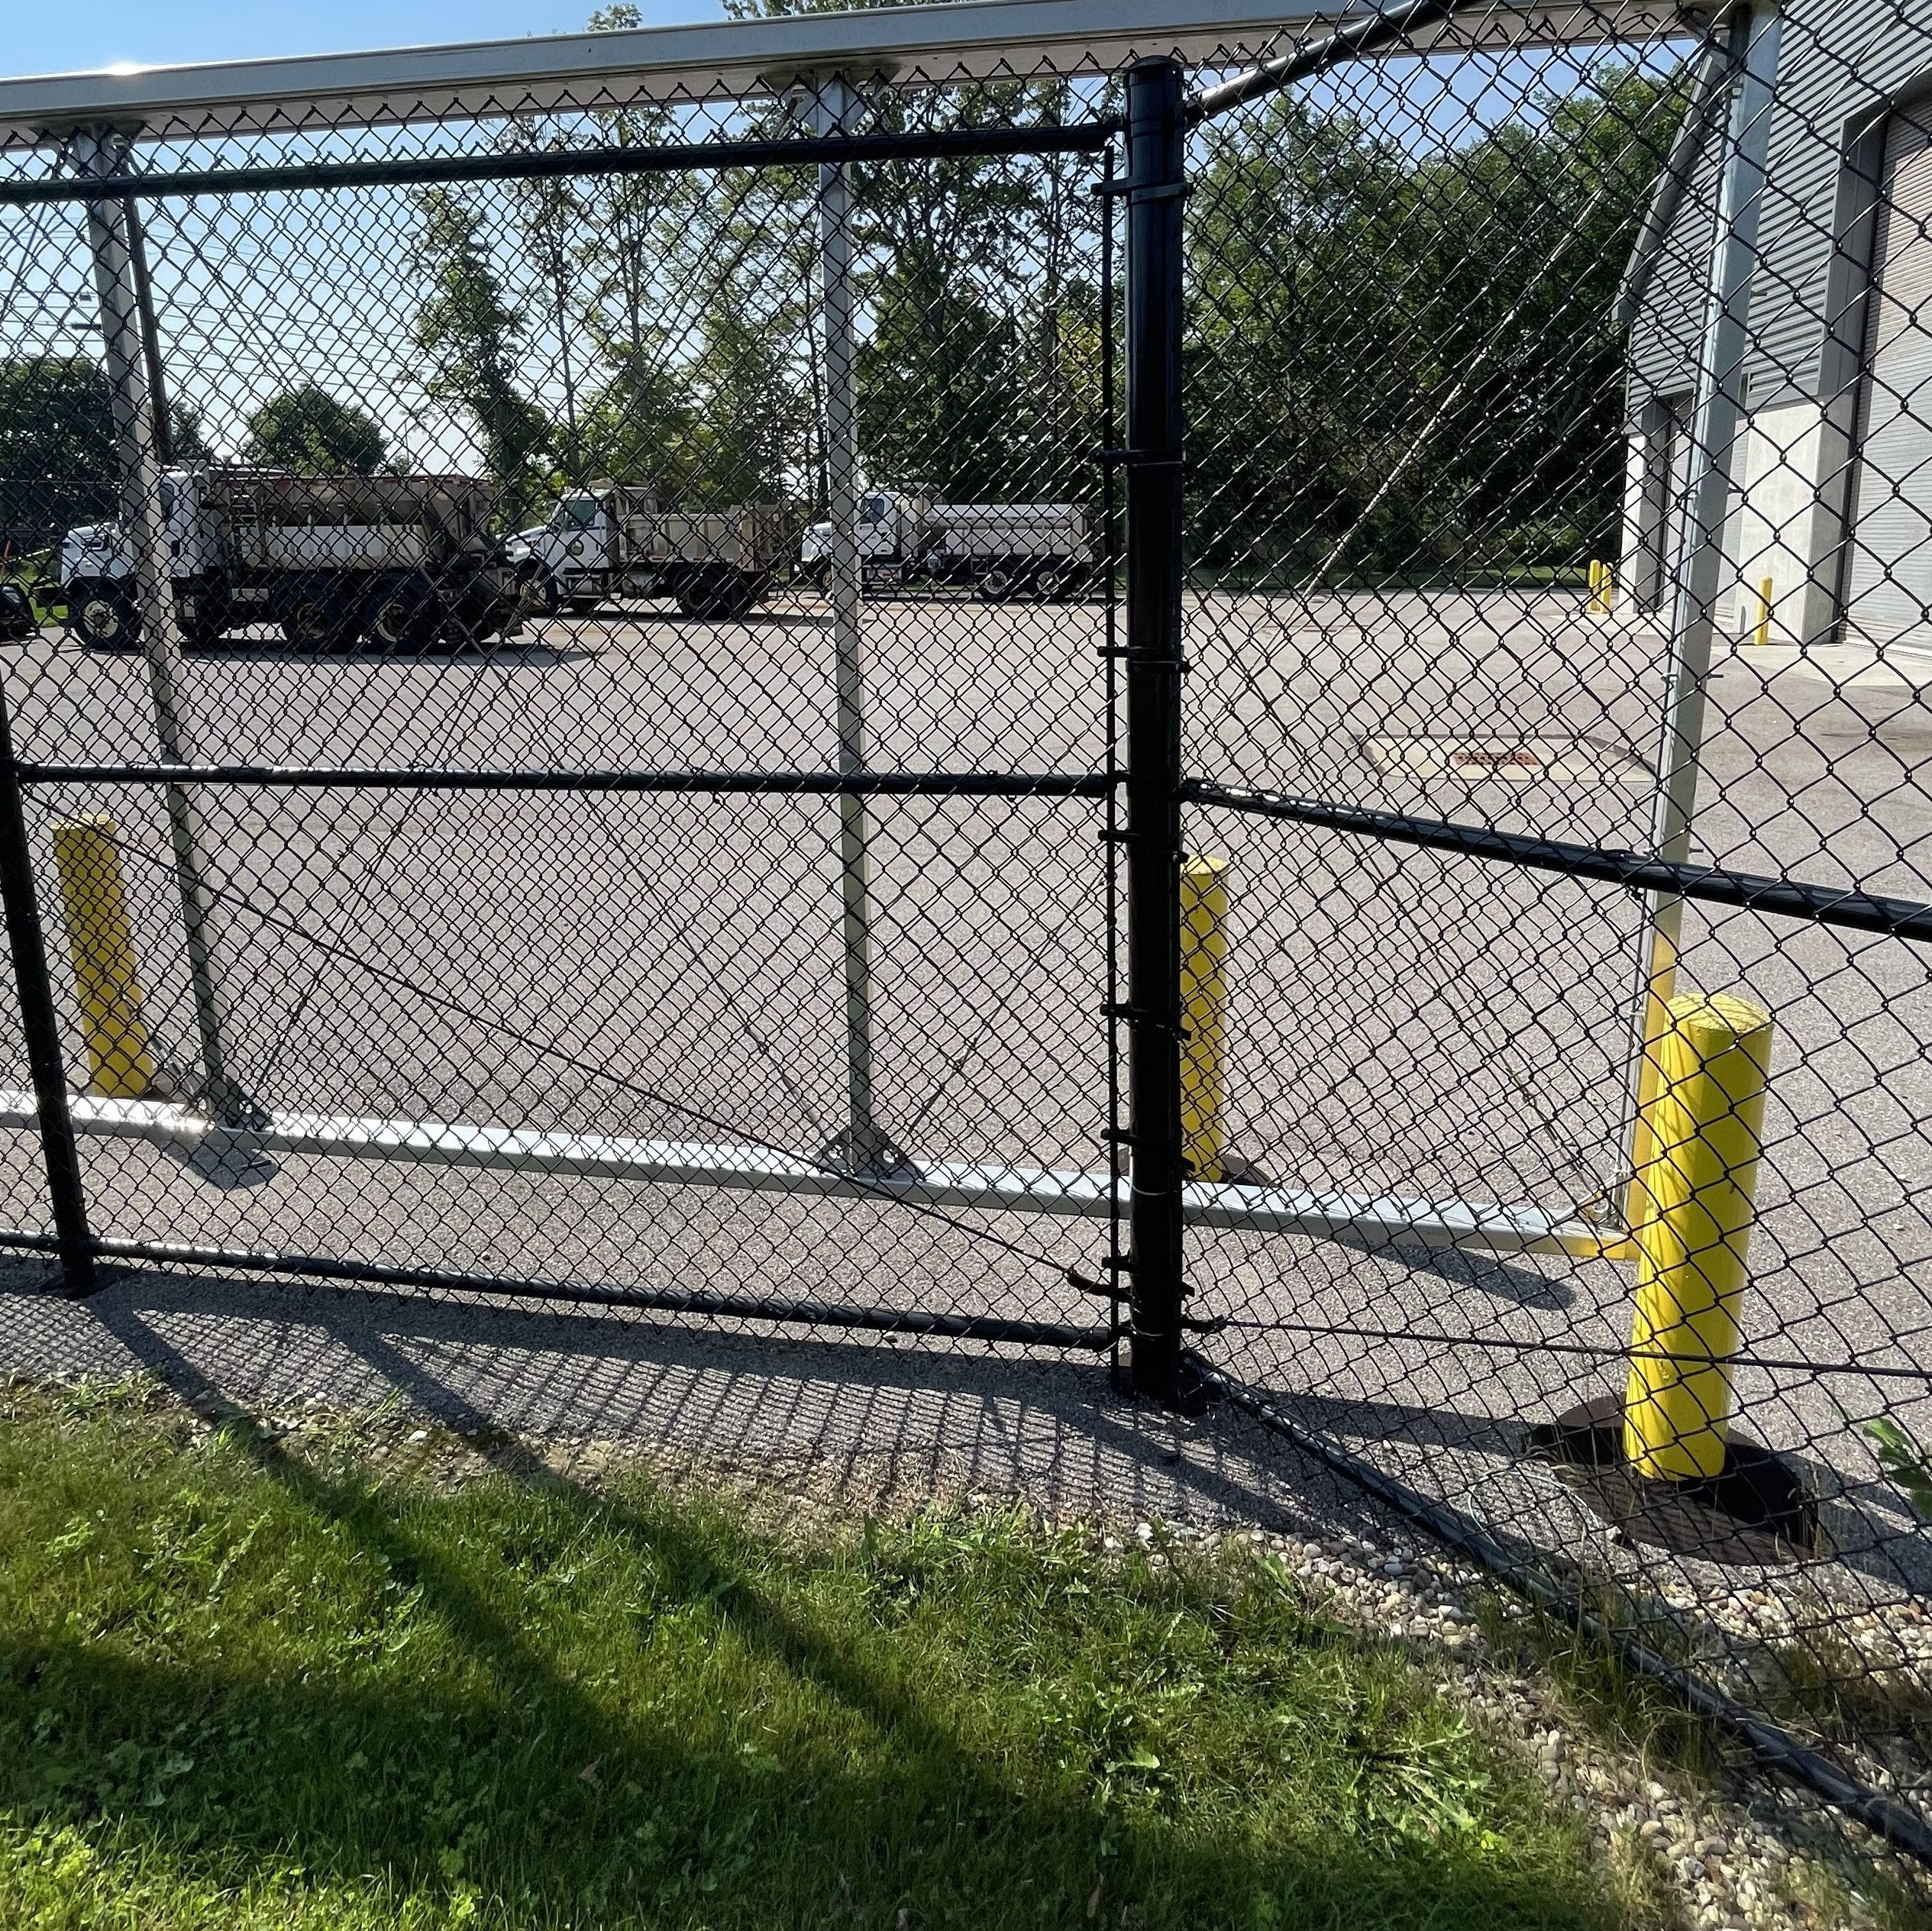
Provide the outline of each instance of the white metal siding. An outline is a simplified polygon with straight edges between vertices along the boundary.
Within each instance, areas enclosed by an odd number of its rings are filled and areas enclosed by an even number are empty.
[[[1785,391],[1814,391],[1827,315],[1827,279],[1835,248],[1831,212],[1848,124],[1932,79],[1932,0],[1789,0],[1784,10],[1776,102],[1772,112],[1769,185],[1761,218],[1762,267],[1752,290],[1749,372],[1755,408]],[[1651,294],[1630,338],[1633,393],[1640,400],[1687,383],[1695,370],[1715,192],[1715,153],[1725,143],[1714,140],[1660,260]]]
[[[1846,625],[1850,633],[1879,641],[1900,640],[1932,647],[1932,116],[1922,107],[1895,116],[1888,131],[1868,347],[1868,367],[1847,584]]]

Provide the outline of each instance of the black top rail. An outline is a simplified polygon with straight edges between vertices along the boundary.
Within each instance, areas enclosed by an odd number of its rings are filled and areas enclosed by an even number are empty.
[[[1233,790],[1194,781],[1183,786],[1182,796],[1187,802],[1580,877],[1913,941],[1932,941],[1932,906],[1849,889],[1662,860],[1630,851],[1608,850],[1476,826],[1343,806],[1273,793]]]
[[[105,783],[237,785],[273,788],[380,789],[434,791],[596,791],[646,793],[1099,798],[1111,790],[1116,780],[1102,773],[653,770],[625,769],[569,770],[293,767],[253,764],[43,763],[22,760],[12,767],[13,774],[22,784]]]
[[[1061,126],[956,129],[817,138],[747,138],[649,146],[518,150],[485,154],[449,154],[383,160],[296,163],[0,183],[0,207],[140,197],[148,199],[367,186],[386,186],[555,178],[580,174],[633,174],[783,166],[813,166],[874,161],[1100,152],[1121,129],[1117,117]]]
[[[1309,46],[1262,63],[1226,82],[1192,93],[1183,102],[1184,118],[1191,127],[1249,101],[1277,92],[1345,61],[1370,57],[1396,45],[1418,30],[1449,19],[1468,0],[1410,0],[1340,28]]]

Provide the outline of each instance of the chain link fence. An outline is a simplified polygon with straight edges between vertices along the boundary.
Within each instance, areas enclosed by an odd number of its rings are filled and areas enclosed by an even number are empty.
[[[1932,684],[1932,16],[1408,4],[1367,15],[1213,27],[1063,9],[1051,40],[927,9],[409,56],[82,89],[1,85],[0,509],[10,593],[0,838],[14,963],[0,1162],[8,1246],[53,1255],[72,1293],[128,1261],[603,1304],[772,1333],[848,1329],[1110,1361],[1122,1387],[1182,1409],[1229,1400],[1592,1629],[1902,1844],[1932,1853],[1927,1412],[1926,689]]]

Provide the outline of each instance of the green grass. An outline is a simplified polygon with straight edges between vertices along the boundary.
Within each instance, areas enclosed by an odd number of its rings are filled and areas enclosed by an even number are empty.
[[[0,559],[0,580],[13,582],[26,591],[37,620],[44,625],[66,619],[66,605],[57,583],[58,546],[53,549],[8,554]]]
[[[1493,1749],[1407,1655],[1325,1623],[1278,1564],[1252,1555],[1104,1555],[1087,1533],[1045,1530],[1003,1509],[868,1521],[803,1518],[693,1482],[624,1474],[590,1492],[528,1471],[437,1481],[437,1442],[408,1450],[425,1468],[375,1468],[351,1435],[293,1445],[241,1418],[211,1433],[138,1388],[105,1397],[15,1388],[0,1395],[0,1923],[10,1926],[833,1926],[1614,1927],[1648,1915],[1513,1760]]]

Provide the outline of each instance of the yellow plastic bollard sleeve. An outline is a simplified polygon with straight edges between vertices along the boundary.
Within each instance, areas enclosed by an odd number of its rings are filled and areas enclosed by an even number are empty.
[[[1659,1046],[1658,1077],[1649,1110],[1646,1161],[1635,1177],[1637,1280],[1623,1429],[1624,1453],[1633,1469],[1646,1477],[1681,1480],[1718,1475],[1724,1465],[1744,1287],[1774,1028],[1768,1013],[1737,996],[1686,995],[1671,999]]]
[[[103,815],[56,822],[52,829],[53,844],[90,1075],[90,1092],[107,1097],[141,1097],[151,1090],[157,1072],[143,1011],[143,1000],[115,821]]]
[[[1193,1178],[1212,1180],[1223,1179],[1226,1083],[1226,962],[1229,861],[1224,856],[1200,856],[1184,859],[1181,875],[1181,987],[1183,1025],[1186,1031],[1181,1061],[1182,1151]]]

